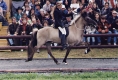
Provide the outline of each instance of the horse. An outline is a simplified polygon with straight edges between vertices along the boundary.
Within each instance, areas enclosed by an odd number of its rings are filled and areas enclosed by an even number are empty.
[[[48,54],[50,55],[56,64],[60,64],[59,63],[56,58],[52,55],[51,50],[51,42],[57,43],[61,43],[61,39],[59,37],[59,33],[58,29],[56,29],[52,27],[47,27],[43,28],[39,30],[34,30],[32,35],[31,40],[28,46],[27,53],[28,59],[27,57],[26,62],[31,61],[32,61],[35,51],[35,47],[36,45],[38,49],[39,48],[43,45],[45,44],[47,49]],[[66,60],[71,50],[71,47],[77,45],[81,44],[82,40],[83,42],[83,37],[85,25],[89,24],[87,23],[93,23],[91,24],[97,25],[97,23],[89,17],[86,15],[82,13],[81,13],[77,15],[76,16],[73,20],[72,20],[70,24],[71,24],[68,29],[69,29],[69,35],[67,37],[67,42],[69,45],[67,48],[66,54],[63,60],[63,63],[67,64],[67,61]],[[87,44],[87,50],[86,48],[85,53],[88,53],[90,51],[90,47],[88,43]]]

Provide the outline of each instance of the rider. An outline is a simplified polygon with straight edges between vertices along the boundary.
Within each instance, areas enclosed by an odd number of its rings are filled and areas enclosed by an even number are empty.
[[[62,5],[62,1],[58,1],[57,0],[56,5],[54,12],[54,16],[55,24],[55,28],[59,29],[59,30],[62,34],[61,40],[62,48],[63,50],[67,48],[66,41],[66,39],[65,34],[66,36],[66,31],[62,20],[63,16]]]

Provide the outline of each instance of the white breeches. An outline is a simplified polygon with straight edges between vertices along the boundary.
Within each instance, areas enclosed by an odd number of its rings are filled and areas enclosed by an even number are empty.
[[[66,29],[64,28],[58,27],[58,28],[61,32],[62,34],[66,35]]]

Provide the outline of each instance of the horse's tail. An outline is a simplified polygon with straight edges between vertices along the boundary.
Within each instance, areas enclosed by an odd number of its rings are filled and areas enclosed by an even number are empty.
[[[37,36],[36,38],[37,34],[37,31],[33,32],[33,34],[31,36],[31,41],[28,46],[27,55],[28,53],[28,60],[27,58],[26,63],[27,61],[31,61],[33,58],[34,53],[35,51],[35,47],[37,44]]]
[[[31,43],[34,48],[37,44],[37,31],[35,31],[32,35],[32,42]]]

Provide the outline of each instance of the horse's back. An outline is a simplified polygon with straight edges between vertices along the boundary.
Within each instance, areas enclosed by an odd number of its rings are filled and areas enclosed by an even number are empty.
[[[57,39],[59,39],[59,35],[58,31],[59,33],[58,29],[56,29],[52,27],[47,27],[43,28],[39,30],[38,29],[37,38],[44,38],[44,40],[49,41],[56,42],[60,41]]]

